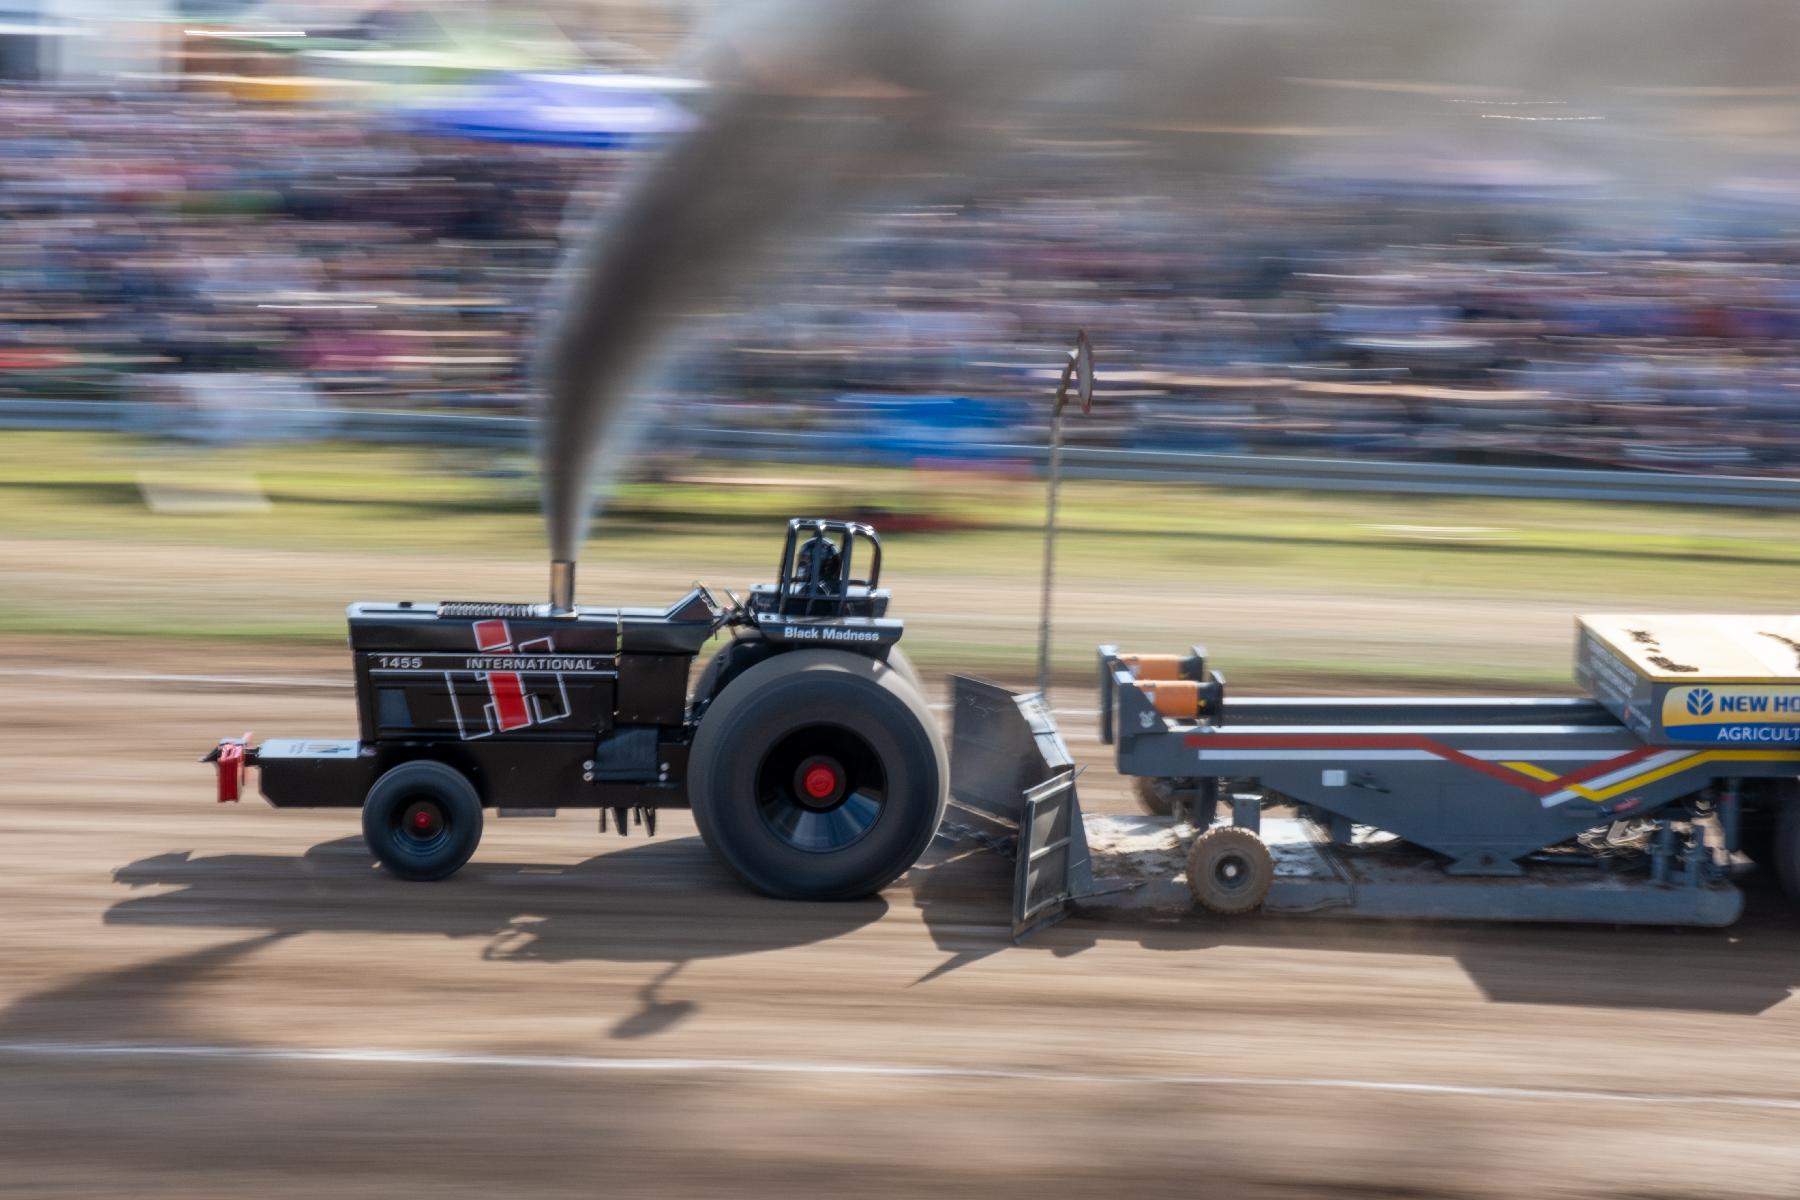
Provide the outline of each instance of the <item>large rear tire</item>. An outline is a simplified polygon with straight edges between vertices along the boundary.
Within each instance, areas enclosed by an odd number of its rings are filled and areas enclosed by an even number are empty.
[[[706,711],[695,736],[689,760],[689,797],[702,838],[722,865],[751,887],[775,897],[812,900],[850,899],[877,892],[912,865],[931,842],[943,815],[948,789],[947,755],[923,697],[897,670],[864,656],[829,649],[784,652],[747,670],[727,684]]]
[[[365,841],[371,853],[389,873],[408,881],[433,881],[452,875],[470,859],[480,840],[483,824],[482,804],[474,787],[462,773],[439,761],[417,760],[398,765],[380,776],[370,790],[362,810]]]
[[[915,666],[903,650],[897,646],[891,646],[886,662],[888,667],[896,673],[912,687],[921,698],[928,698],[929,694],[925,682]]]

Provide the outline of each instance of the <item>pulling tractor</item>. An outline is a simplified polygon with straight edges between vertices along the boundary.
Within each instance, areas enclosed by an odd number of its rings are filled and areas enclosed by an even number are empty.
[[[368,849],[387,871],[404,880],[443,880],[468,862],[482,835],[484,812],[540,817],[567,808],[593,809],[622,833],[634,824],[653,834],[659,809],[689,807],[708,848],[728,870],[753,889],[788,899],[840,899],[876,892],[915,863],[939,827],[949,786],[946,753],[916,674],[898,646],[904,623],[888,615],[889,592],[880,587],[881,545],[875,529],[856,522],[796,518],[788,523],[776,581],[722,600],[700,585],[663,609],[474,602],[350,604],[348,618],[359,725],[357,738],[224,739],[203,759],[216,765],[219,801],[237,801],[252,767],[273,807],[359,807]],[[695,659],[720,634],[729,636],[688,687]]]

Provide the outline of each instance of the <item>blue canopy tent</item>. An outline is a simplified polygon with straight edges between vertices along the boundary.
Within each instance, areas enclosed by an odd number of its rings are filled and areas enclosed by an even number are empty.
[[[411,109],[406,118],[410,128],[424,134],[524,143],[584,146],[599,149],[621,149],[651,144],[688,130],[697,119],[671,97],[671,93],[696,90],[698,83],[665,77],[575,73],[515,74],[468,91],[445,103]]]

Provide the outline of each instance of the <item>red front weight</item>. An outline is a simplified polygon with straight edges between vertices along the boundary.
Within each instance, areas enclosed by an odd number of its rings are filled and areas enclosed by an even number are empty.
[[[235,802],[239,801],[246,774],[246,746],[250,736],[247,732],[243,739],[223,742],[219,745],[216,760],[218,793],[217,798],[219,803]]]

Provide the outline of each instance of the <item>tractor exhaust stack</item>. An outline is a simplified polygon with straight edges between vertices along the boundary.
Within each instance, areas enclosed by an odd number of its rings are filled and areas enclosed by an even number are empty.
[[[552,615],[569,615],[574,613],[575,562],[567,560],[552,560],[550,567],[550,611]]]

